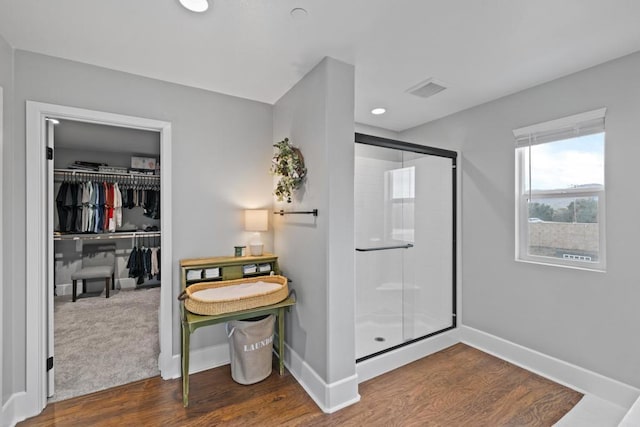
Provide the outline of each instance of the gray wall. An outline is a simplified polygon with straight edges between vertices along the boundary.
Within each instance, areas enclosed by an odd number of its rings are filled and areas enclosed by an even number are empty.
[[[2,281],[0,293],[0,309],[2,310],[0,322],[0,339],[2,343],[0,359],[1,364],[0,381],[2,389],[0,393],[0,401],[3,405],[10,396],[12,391],[11,372],[11,360],[12,347],[7,344],[12,341],[13,331],[11,327],[12,309],[12,290],[8,285],[11,272],[11,258],[12,254],[11,245],[11,203],[7,203],[11,196],[12,191],[8,177],[12,170],[11,152],[13,110],[12,101],[14,89],[13,75],[14,51],[0,35],[0,85],[3,89],[3,146],[0,146],[1,153],[0,158],[2,178],[0,182],[2,195],[0,203],[0,221],[2,244],[0,251],[0,277]]]
[[[355,123],[355,132],[370,135],[391,139],[399,139],[399,134],[398,132],[360,123]]]
[[[275,233],[274,244],[298,297],[298,303],[288,318],[287,341],[300,356],[328,383],[355,375],[354,311],[353,174],[353,138],[354,130],[353,115],[354,67],[326,57],[274,105],[274,141],[287,137],[303,152],[308,172],[306,183],[296,194],[292,203],[277,204],[276,209],[295,210],[319,209],[319,216],[285,216],[274,218]]]
[[[637,266],[640,225],[637,214],[640,204],[637,193],[640,171],[637,164],[640,154],[638,118],[640,114],[640,52],[403,132],[401,139],[428,145],[462,150],[463,160],[462,172],[463,296],[464,324],[640,388],[640,340],[638,336],[640,291]],[[606,127],[606,203],[607,273],[601,273],[514,262],[514,208],[515,204],[514,167],[514,143],[512,129],[598,108],[607,106]]]
[[[172,285],[176,296],[179,285],[177,260],[184,258],[232,254],[234,245],[246,243],[251,235],[243,231],[242,209],[268,207],[272,205],[271,180],[268,172],[272,151],[272,106],[251,101],[24,51],[15,51],[15,141],[12,145],[14,170],[6,170],[5,177],[14,190],[8,201],[13,237],[9,244],[14,254],[12,274],[5,280],[10,298],[6,304],[16,308],[9,332],[11,340],[2,339],[5,352],[10,352],[11,360],[6,360],[5,383],[12,377],[12,385],[5,388],[8,395],[25,388],[25,318],[25,276],[25,101],[30,100],[168,121],[172,123],[173,262],[174,272]],[[221,325],[193,335],[192,348],[225,343],[226,336]],[[176,301],[173,308],[174,354],[179,354],[179,339],[178,306]],[[273,248],[272,232],[263,235],[266,251]],[[164,285],[171,278],[165,276]]]

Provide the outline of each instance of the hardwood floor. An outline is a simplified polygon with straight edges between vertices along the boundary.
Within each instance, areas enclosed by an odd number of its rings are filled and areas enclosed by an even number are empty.
[[[148,426],[268,426],[275,425],[298,426],[552,426],[582,398],[581,394],[466,345],[457,344],[442,351],[359,385],[360,402],[330,415],[322,413],[290,374],[280,377],[275,370],[267,380],[250,386],[237,385],[230,377],[230,365],[191,375],[190,408],[182,407],[181,379],[164,381],[158,377],[48,405],[41,415],[19,424],[25,426],[98,426],[125,425]]]

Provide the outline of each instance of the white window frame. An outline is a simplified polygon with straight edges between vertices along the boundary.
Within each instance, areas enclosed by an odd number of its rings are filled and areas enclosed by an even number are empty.
[[[586,135],[595,132],[579,131],[582,124],[586,128],[600,121],[602,128],[600,132],[605,132],[603,123],[606,112],[606,108],[599,109],[521,128],[513,130],[513,134],[516,139],[515,160],[515,260],[519,261],[602,272],[606,271],[606,220],[605,216],[606,196],[606,183],[602,189],[584,188],[573,188],[557,190],[540,190],[528,191],[526,184],[529,178],[524,174],[528,169],[525,163],[526,156],[523,149],[531,145],[534,138],[539,135],[543,141],[538,143],[549,143],[569,138],[573,136]],[[541,198],[573,198],[587,197],[598,197],[599,250],[597,262],[589,262],[537,255],[528,254],[529,242],[529,197],[533,200]],[[605,134],[605,148],[606,146],[606,132]]]

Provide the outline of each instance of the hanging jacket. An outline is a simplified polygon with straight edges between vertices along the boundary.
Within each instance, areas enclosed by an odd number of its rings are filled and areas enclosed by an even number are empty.
[[[76,208],[78,199],[78,183],[70,183],[68,193],[70,197],[68,208],[69,211],[67,219],[68,219],[67,230],[71,232],[77,232],[76,225],[77,216],[77,212]]]
[[[57,194],[56,199],[56,206],[58,214],[59,226],[59,232],[66,232],[67,230],[66,226],[67,222],[67,211],[65,210],[64,203],[68,189],[69,184],[66,182],[62,182]]]

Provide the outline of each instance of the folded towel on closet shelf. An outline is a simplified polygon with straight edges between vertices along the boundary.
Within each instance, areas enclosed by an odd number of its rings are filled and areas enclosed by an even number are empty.
[[[267,263],[268,264],[262,264],[258,265],[258,271],[261,272],[266,272],[271,271],[271,265]]]
[[[254,264],[250,264],[248,265],[244,265],[243,268],[243,273],[246,274],[256,273],[257,271],[257,266]]]
[[[202,277],[202,270],[200,269],[196,269],[198,270],[188,270],[187,273],[187,280],[192,280],[201,279]]]
[[[220,276],[219,269],[220,268],[210,268],[204,270],[204,277],[207,278],[215,278]]]

